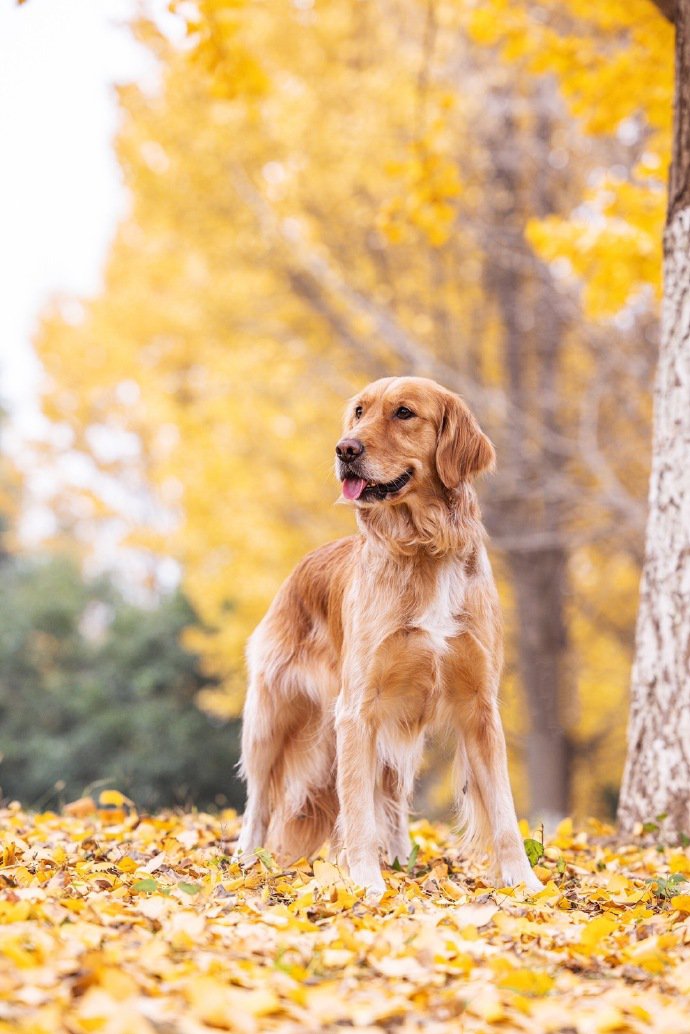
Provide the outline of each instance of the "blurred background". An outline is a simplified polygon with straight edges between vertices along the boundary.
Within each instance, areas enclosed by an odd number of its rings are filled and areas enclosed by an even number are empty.
[[[628,684],[642,549],[672,95],[673,31],[649,0],[484,0],[289,0],[103,1],[33,0],[0,8],[0,399],[0,783],[2,796],[45,809],[108,782],[149,808],[167,804],[241,807],[244,793],[234,774],[244,683],[243,644],[285,575],[304,552],[353,528],[352,514],[337,499],[331,463],[344,400],[370,379],[389,374],[430,375],[463,395],[497,445],[498,472],[479,486],[506,621],[507,655],[502,704],[519,813],[535,816],[613,814],[624,755]],[[430,815],[450,813],[450,764],[443,745],[432,745],[416,803]]]

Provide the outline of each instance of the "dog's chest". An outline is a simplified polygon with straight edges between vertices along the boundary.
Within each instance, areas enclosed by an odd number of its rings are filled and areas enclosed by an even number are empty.
[[[426,633],[435,650],[443,652],[447,647],[448,640],[459,634],[462,629],[462,615],[467,587],[467,576],[463,564],[453,560],[441,562],[431,585],[431,593],[417,605],[410,626]]]

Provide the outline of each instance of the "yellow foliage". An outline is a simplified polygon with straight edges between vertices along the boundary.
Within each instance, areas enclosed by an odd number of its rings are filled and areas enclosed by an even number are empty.
[[[610,0],[594,5],[581,0],[542,0],[513,3],[508,0],[491,0],[470,10],[469,30],[478,44],[500,47],[505,57],[535,74],[555,74],[574,115],[595,135],[622,135],[636,144],[644,140],[644,149],[627,179],[606,178],[584,198],[584,214],[564,218],[532,219],[528,230],[531,243],[549,261],[559,257],[567,258],[583,283],[586,314],[596,319],[612,316],[648,284],[660,295],[661,243],[665,209],[665,172],[670,156],[674,58],[673,27],[649,0]]]
[[[72,448],[96,463],[99,490],[76,488],[57,503],[62,524],[76,539],[91,540],[94,523],[124,527],[130,549],[179,561],[183,585],[201,620],[185,637],[222,688],[203,693],[201,704],[225,716],[238,714],[244,693],[243,650],[247,636],[295,561],[312,547],[353,529],[352,515],[337,500],[331,464],[343,400],[371,377],[390,373],[427,372],[434,362],[485,390],[480,418],[501,430],[508,381],[504,318],[489,284],[497,266],[510,268],[512,253],[501,234],[528,241],[547,263],[567,257],[571,271],[586,282],[584,305],[592,318],[613,313],[646,284],[658,286],[659,238],[668,123],[667,31],[647,0],[590,7],[582,2],[393,3],[383,19],[372,5],[341,0],[319,5],[204,0],[172,4],[188,21],[188,46],[177,51],[149,26],[139,27],[161,64],[161,91],[150,95],[132,86],[120,90],[122,125],[116,148],[132,203],[112,246],[102,294],[84,305],[81,320],[55,304],[35,343],[48,377],[43,410],[73,435]],[[574,675],[569,730],[586,757],[577,761],[576,806],[581,812],[601,807],[600,788],[610,791],[623,761],[623,723],[637,568],[629,553],[587,538],[596,503],[565,517],[564,528],[585,541],[571,551],[572,613],[568,614]],[[597,356],[575,321],[557,362],[558,417],[566,434],[579,434],[578,399],[597,381]],[[619,175],[600,173],[622,149],[599,137],[633,116],[644,120],[645,144]],[[512,649],[504,686],[504,710],[517,757],[528,719]],[[499,101],[508,97],[519,170],[514,189],[496,182],[493,158],[507,127]],[[549,99],[551,138],[542,142],[534,102],[544,72],[557,72],[571,111]],[[646,474],[643,439],[620,432],[629,494],[640,497]],[[533,398],[541,398],[538,325],[526,332],[525,380]],[[547,218],[535,215],[534,180],[547,172],[554,214]],[[585,501],[595,479],[577,457],[562,464]],[[516,634],[509,574],[499,558],[498,573],[511,644]],[[529,283],[520,315],[533,317],[538,293]],[[440,779],[433,804],[449,800],[449,779]],[[526,802],[524,770],[514,779],[519,801]],[[610,727],[606,749],[585,750]],[[413,343],[407,352],[391,343],[392,332]],[[526,247],[522,260],[536,270],[536,256]],[[631,84],[645,82],[640,99]]]
[[[17,519],[21,512],[23,477],[22,473],[14,461],[0,452],[0,559],[5,551],[11,552],[17,549]],[[2,445],[2,426],[0,421],[0,442]],[[0,420],[2,420],[2,413],[0,409]]]

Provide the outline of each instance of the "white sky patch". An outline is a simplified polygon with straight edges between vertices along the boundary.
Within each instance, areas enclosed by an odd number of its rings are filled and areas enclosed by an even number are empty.
[[[0,0],[0,399],[13,415],[13,437],[34,434],[40,427],[37,404],[40,370],[30,344],[42,308],[56,294],[87,296],[99,290],[108,245],[128,202],[112,147],[118,116],[113,85],[118,82],[150,79],[156,74],[152,60],[124,25],[135,11],[134,0],[31,0],[20,7],[11,0]]]
[[[117,83],[136,81],[151,89],[158,81],[154,59],[135,40],[126,24],[142,9],[174,38],[180,39],[180,23],[166,12],[166,0],[30,0],[20,7],[14,0],[0,0],[0,403],[11,416],[1,429],[3,446],[25,467],[30,493],[22,524],[23,537],[30,546],[55,529],[47,498],[61,481],[95,486],[107,496],[120,495],[123,512],[132,514],[147,501],[124,486],[104,485],[85,460],[66,450],[51,470],[32,465],[30,440],[49,436],[57,445],[61,429],[49,426],[40,413],[41,368],[30,345],[42,311],[52,297],[73,298],[64,305],[79,319],[81,307],[77,299],[96,294],[101,287],[105,260],[118,222],[126,210],[127,198],[113,147],[119,116],[114,88]],[[110,542],[102,537],[98,551],[106,564],[136,566],[136,556],[122,557],[117,543],[123,532],[114,520]],[[130,440],[104,441],[95,428],[97,450],[135,447]],[[170,560],[167,581],[174,585],[177,568]]]

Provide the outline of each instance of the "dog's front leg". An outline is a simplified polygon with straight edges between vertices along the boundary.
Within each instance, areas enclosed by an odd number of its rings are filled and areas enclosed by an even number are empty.
[[[379,848],[376,825],[375,793],[376,787],[376,731],[373,723],[364,716],[361,708],[340,705],[336,712],[337,782],[340,814],[339,819],[342,840],[351,879],[358,885],[366,889],[366,899],[371,902],[378,901],[386,890],[379,863]]]

